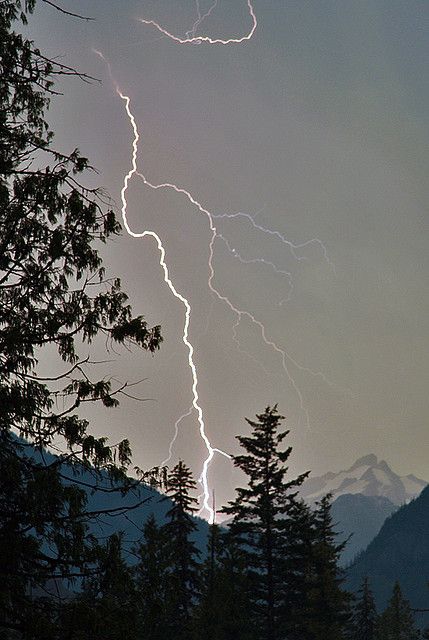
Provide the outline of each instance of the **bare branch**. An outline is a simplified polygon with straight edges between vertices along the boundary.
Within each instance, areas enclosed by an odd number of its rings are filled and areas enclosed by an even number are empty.
[[[28,379],[42,381],[58,381],[68,377],[74,370],[79,369],[80,371],[80,366],[87,363],[94,364],[94,363],[89,361],[89,356],[84,359],[78,362],[68,371],[57,376],[51,377],[33,376],[29,374],[22,375],[21,377]]]
[[[94,21],[95,19],[96,18],[90,17],[88,17],[68,11],[60,7],[54,3],[50,0],[42,0],[42,1],[51,6],[62,13],[80,19],[87,21]]]

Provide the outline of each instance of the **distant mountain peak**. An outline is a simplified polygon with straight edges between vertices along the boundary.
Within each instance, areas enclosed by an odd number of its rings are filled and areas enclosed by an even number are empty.
[[[367,454],[357,460],[350,468],[336,473],[330,472],[320,477],[310,477],[303,485],[301,492],[302,497],[312,504],[328,493],[331,493],[334,499],[341,495],[348,494],[362,494],[368,496],[379,496],[387,498],[395,505],[401,505],[416,497],[428,483],[412,474],[405,476],[400,476],[393,471],[385,460],[379,460],[375,454]]]
[[[360,458],[354,463],[350,469],[351,470],[361,466],[376,466],[378,463],[378,459],[376,455],[374,454],[368,454]]]

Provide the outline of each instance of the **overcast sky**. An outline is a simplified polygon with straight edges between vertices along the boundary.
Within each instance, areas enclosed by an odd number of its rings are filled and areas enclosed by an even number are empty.
[[[283,369],[281,355],[262,341],[260,328],[244,317],[234,333],[237,317],[208,290],[209,221],[181,195],[151,190],[135,179],[128,190],[129,221],[134,231],[154,230],[162,237],[174,285],[191,303],[190,337],[194,346],[201,404],[212,445],[236,453],[235,434],[248,432],[244,419],[275,403],[286,417],[294,450],[292,468],[297,473],[311,468],[316,473],[343,468],[370,451],[385,459],[400,473],[412,472],[428,480],[428,210],[428,3],[415,0],[254,0],[258,26],[251,40],[239,45],[179,45],[138,21],[139,17],[156,20],[172,33],[183,36],[197,18],[195,0],[72,0],[61,6],[96,17],[90,24],[67,17],[40,3],[30,30],[41,49],[103,80],[90,86],[71,79],[63,86],[64,95],[52,103],[51,120],[60,148],[79,147],[99,170],[98,181],[119,205],[123,175],[130,169],[132,129],[103,63],[91,50],[96,47],[109,60],[121,90],[129,96],[141,137],[138,156],[139,169],[153,182],[173,182],[184,188],[215,215],[249,213],[257,225],[277,234],[261,232],[246,216],[216,219],[219,236],[214,247],[215,287],[237,308],[250,313],[265,326],[266,336],[291,357],[286,361],[293,384]],[[147,378],[138,391],[148,402],[127,402],[107,414],[93,413],[97,432],[131,439],[135,463],[147,468],[165,459],[176,419],[191,406],[191,377],[182,340],[184,308],[165,285],[156,246],[152,238],[134,239],[124,234],[104,254],[109,271],[121,277],[136,312],[144,314],[150,324],[161,323],[165,342],[154,358],[140,352],[121,354],[108,368],[119,379]],[[199,32],[222,38],[244,35],[252,25],[244,0],[221,0]],[[182,456],[198,475],[205,454],[195,413],[181,423],[172,462]],[[209,475],[220,502],[231,497],[238,478],[227,460],[217,457]],[[321,240],[297,250],[295,257],[280,236],[298,245],[314,238]],[[201,9],[208,9],[210,1],[200,0]]]

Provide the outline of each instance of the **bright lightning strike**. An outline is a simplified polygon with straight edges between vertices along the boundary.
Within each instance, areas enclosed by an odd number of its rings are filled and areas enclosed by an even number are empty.
[[[164,274],[164,280],[172,293],[185,307],[185,320],[182,339],[188,351],[188,363],[192,377],[192,407],[176,421],[174,435],[169,448],[169,456],[163,461],[162,466],[171,460],[173,447],[177,438],[180,423],[195,410],[197,414],[200,435],[207,450],[207,456],[204,462],[199,480],[203,489],[203,505],[201,511],[206,510],[212,521],[215,515],[210,503],[210,494],[208,482],[208,470],[215,453],[231,458],[228,454],[212,446],[206,432],[203,412],[199,402],[197,369],[194,360],[194,348],[189,339],[189,329],[191,314],[191,306],[188,300],[175,288],[167,266],[165,249],[159,236],[155,231],[147,230],[137,233],[130,228],[127,217],[127,201],[126,196],[130,180],[137,175],[147,187],[153,190],[171,190],[186,197],[189,202],[207,217],[211,234],[209,245],[209,271],[208,286],[214,297],[225,304],[236,316],[233,332],[235,342],[239,345],[236,330],[244,317],[259,328],[263,342],[280,356],[283,369],[300,402],[301,410],[306,417],[307,426],[309,426],[309,415],[300,390],[290,371],[290,364],[302,371],[321,378],[330,385],[332,384],[323,373],[313,371],[301,365],[268,336],[264,324],[248,311],[236,307],[227,296],[222,294],[214,285],[215,272],[213,264],[215,242],[217,238],[223,240],[231,253],[245,264],[257,262],[266,264],[289,279],[289,296],[292,289],[291,274],[281,270],[272,262],[260,258],[248,260],[242,258],[222,235],[217,232],[214,222],[214,218],[246,218],[256,230],[277,237],[288,247],[295,260],[305,260],[297,252],[311,244],[317,244],[321,248],[326,261],[334,268],[328,257],[326,249],[321,241],[316,238],[301,244],[294,244],[278,232],[267,229],[257,224],[251,215],[243,213],[215,215],[197,201],[189,191],[173,183],[152,183],[137,169],[137,158],[139,138],[138,128],[130,106],[131,98],[122,92],[112,75],[110,65],[99,51],[95,51],[106,63],[117,94],[123,102],[133,133],[131,168],[124,177],[121,193],[121,210],[124,227],[129,235],[135,238],[152,237],[156,242],[159,252],[159,262]],[[196,35],[197,29],[218,5],[216,0],[205,14],[201,13],[199,0],[196,0],[198,16],[191,30],[187,32],[185,38],[176,37],[153,20],[139,19],[142,23],[154,27],[163,35],[180,44],[202,43],[227,45],[241,43],[252,38],[257,26],[257,22],[251,1],[247,0],[247,5],[252,22],[252,26],[249,32],[240,38],[222,39]]]

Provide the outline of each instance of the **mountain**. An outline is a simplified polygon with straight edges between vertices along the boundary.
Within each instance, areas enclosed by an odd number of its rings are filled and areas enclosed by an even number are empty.
[[[385,520],[398,508],[389,499],[382,496],[368,496],[361,494],[343,494],[333,501],[332,508],[332,515],[339,542],[348,541],[341,555],[341,565],[345,566],[351,563],[360,552],[367,547],[380,530]]]
[[[429,486],[416,499],[405,505],[385,521],[379,533],[366,549],[347,570],[346,587],[354,592],[358,589],[364,577],[368,576],[379,608],[384,608],[389,597],[395,580],[399,581],[406,597],[410,600],[412,608],[429,609]],[[429,623],[428,613],[419,615],[419,622]]]
[[[361,494],[367,496],[377,496],[386,498],[395,505],[401,506],[417,496],[428,483],[412,475],[402,476],[395,474],[384,460],[379,461],[373,453],[359,459],[348,469],[336,473],[330,472],[320,477],[310,478],[304,483],[301,492],[302,497],[309,503],[314,503],[328,493],[332,493],[334,499],[344,494]]]

